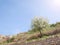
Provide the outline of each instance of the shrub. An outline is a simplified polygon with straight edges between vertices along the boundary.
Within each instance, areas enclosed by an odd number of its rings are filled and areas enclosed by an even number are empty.
[[[33,19],[32,22],[32,31],[36,32],[37,31],[41,32],[40,33],[40,37],[42,37],[42,33],[41,30],[49,25],[47,20],[43,18],[39,17],[37,17]]]

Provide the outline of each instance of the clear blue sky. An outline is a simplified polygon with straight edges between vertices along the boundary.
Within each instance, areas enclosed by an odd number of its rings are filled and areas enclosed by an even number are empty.
[[[46,18],[49,19],[50,23],[54,23],[60,21],[60,0],[0,0],[0,34],[9,35],[16,34],[20,32],[23,32],[27,31],[30,27],[31,21],[34,16],[41,16]]]

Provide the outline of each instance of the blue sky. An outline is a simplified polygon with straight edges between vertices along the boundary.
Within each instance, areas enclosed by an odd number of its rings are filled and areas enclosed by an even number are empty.
[[[34,16],[41,16],[47,18],[51,24],[52,23],[59,22],[60,20],[60,0],[0,0],[0,34],[7,35],[11,35],[16,34],[20,32],[24,32],[29,30],[31,25],[31,21]]]

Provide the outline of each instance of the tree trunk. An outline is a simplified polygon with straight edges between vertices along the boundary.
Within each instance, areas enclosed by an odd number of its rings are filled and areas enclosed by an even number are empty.
[[[40,39],[42,36],[42,31],[41,33],[42,28],[39,28],[40,34]]]
[[[42,37],[42,33],[40,29],[40,39]]]

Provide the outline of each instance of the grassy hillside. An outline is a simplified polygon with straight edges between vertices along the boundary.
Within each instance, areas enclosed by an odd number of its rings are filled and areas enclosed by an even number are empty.
[[[47,38],[52,37],[55,35],[60,35],[60,23],[56,23],[55,26],[53,26],[46,28],[42,30],[42,37],[40,39],[40,32],[39,31],[33,32],[32,30],[27,32],[22,33],[12,36],[13,37],[9,39],[3,44],[8,43],[9,44],[13,43],[17,43],[21,44],[19,43],[31,42],[40,40],[44,39],[43,40]],[[51,23],[51,25],[52,25],[52,24]]]
[[[29,43],[29,42],[33,43],[33,41],[34,41],[45,40],[42,42],[47,41],[45,39],[52,37],[54,37],[53,39],[56,41],[55,38],[55,36],[58,36],[60,40],[60,35],[59,37],[60,33],[60,22],[58,22],[55,24],[49,24],[45,19],[37,18],[38,19],[34,19],[32,23],[32,26],[30,27],[32,27],[29,31],[21,33],[14,35],[12,35],[12,37],[7,36],[6,38],[3,38],[3,40],[0,44],[2,45],[2,44],[6,45],[4,44],[12,44],[10,45],[15,44],[17,45],[17,43],[20,44],[25,43]],[[50,40],[49,38],[48,40]],[[52,39],[53,38],[51,38],[51,39]],[[5,41],[4,42],[4,40],[5,40]]]

